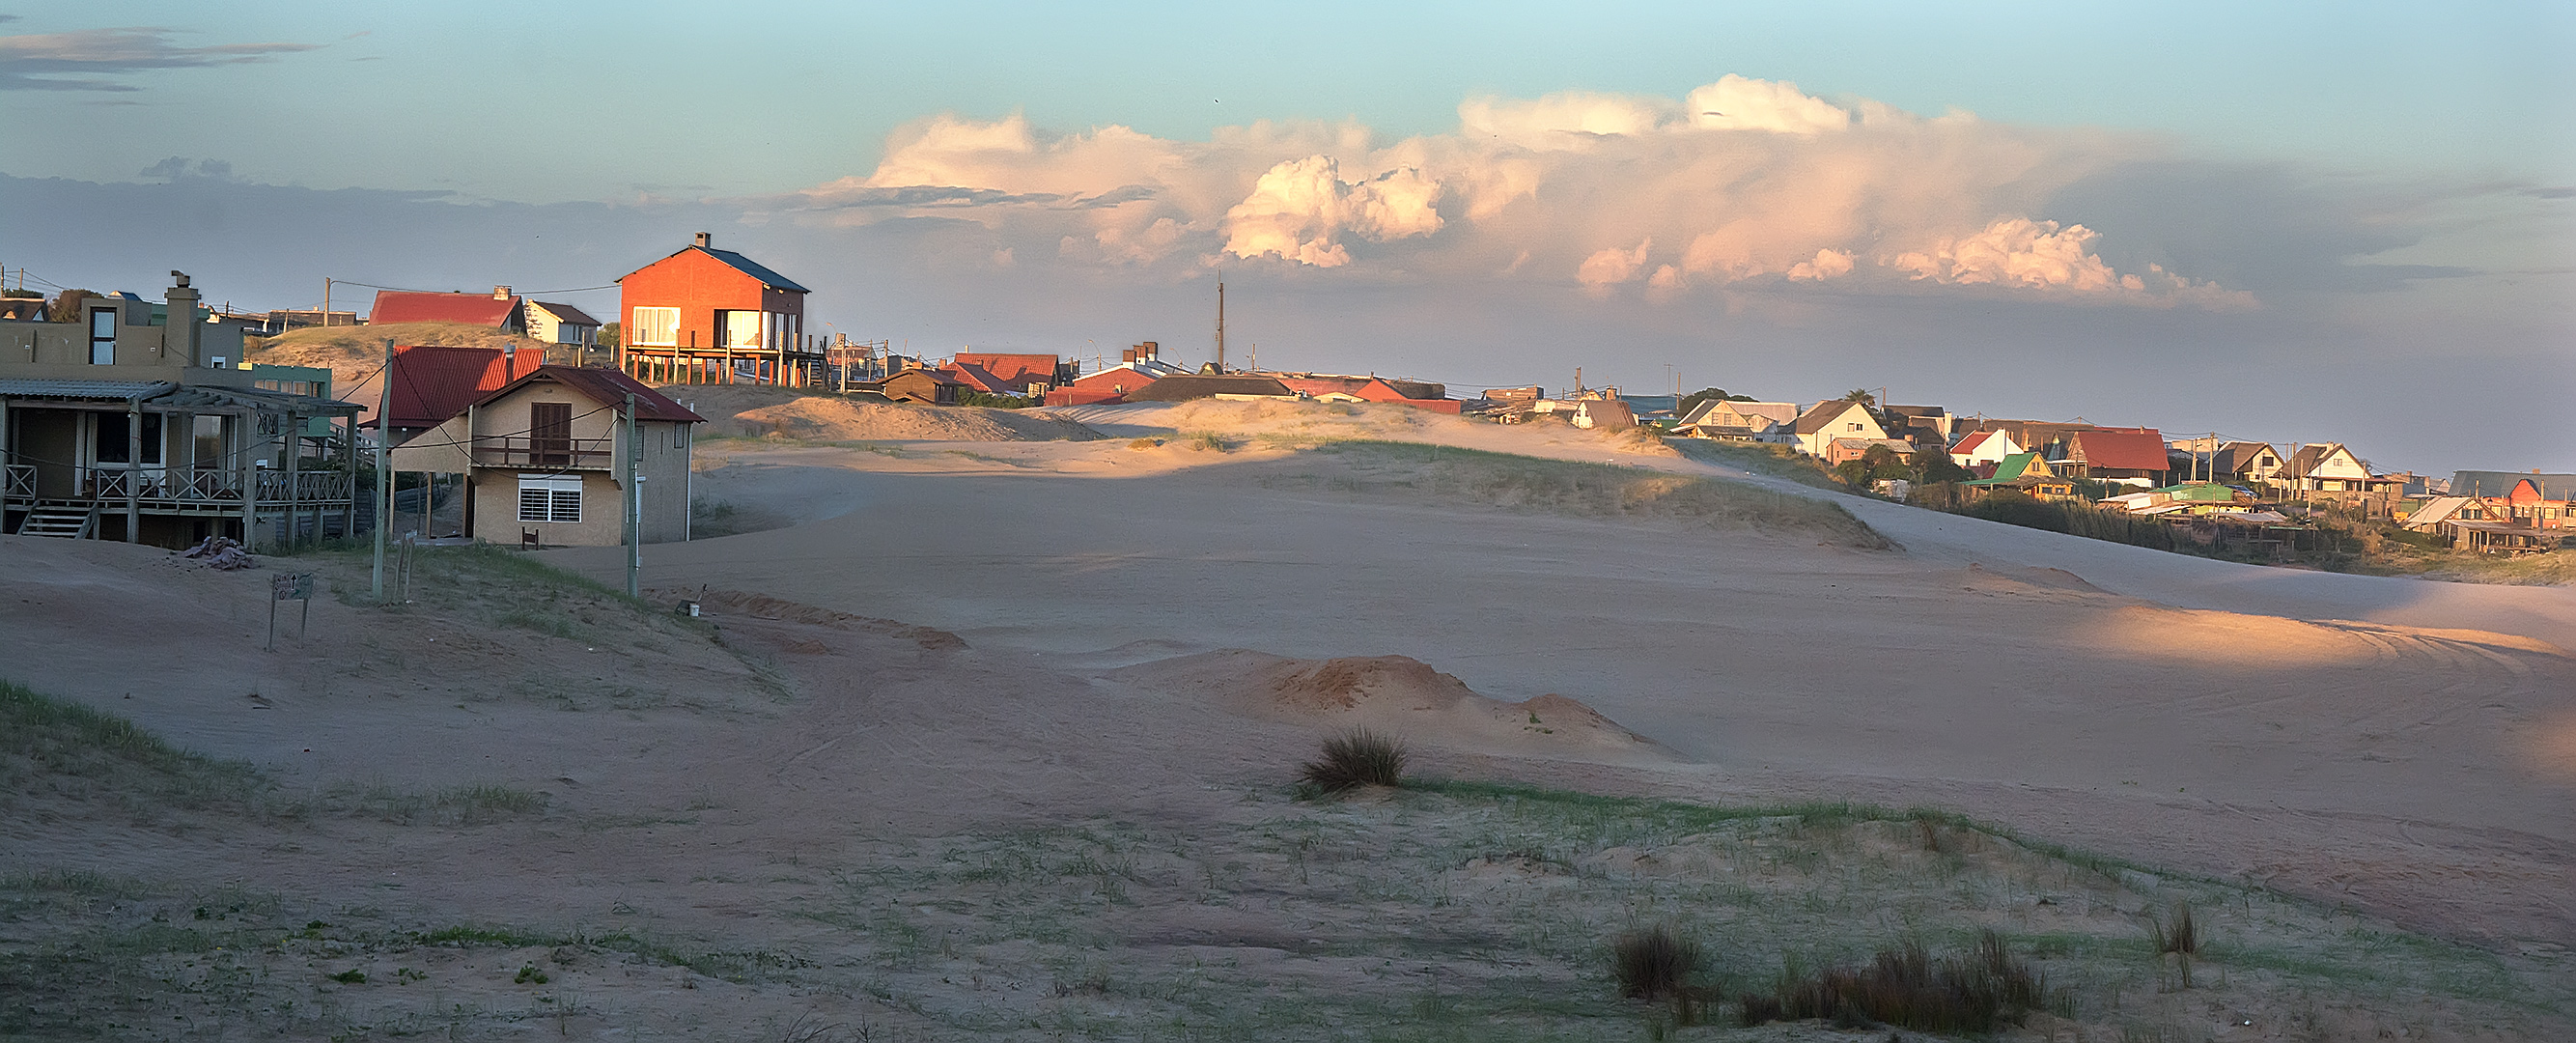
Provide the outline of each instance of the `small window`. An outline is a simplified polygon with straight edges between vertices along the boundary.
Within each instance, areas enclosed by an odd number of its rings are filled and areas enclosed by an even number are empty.
[[[1863,430],[1863,424],[1856,422],[1851,422],[1847,424],[1847,430],[1853,432],[1858,432]]]
[[[101,308],[90,311],[90,363],[94,365],[114,365],[117,312],[112,308]]]
[[[519,498],[518,521],[576,524],[582,521],[582,479],[579,475],[559,476],[523,476],[519,480]]]
[[[675,308],[658,308],[638,307],[633,310],[633,328],[630,343],[638,345],[659,346],[676,346],[679,310]]]

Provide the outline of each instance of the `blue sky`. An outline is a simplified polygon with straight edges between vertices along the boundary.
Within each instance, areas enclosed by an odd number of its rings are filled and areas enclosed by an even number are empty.
[[[2352,402],[2401,400],[2455,415],[2545,417],[2575,380],[2576,4],[1302,5],[1290,12],[1204,5],[859,5],[98,3],[0,10],[0,188],[0,260],[66,283],[137,288],[183,260],[244,305],[310,305],[322,276],[431,288],[598,286],[706,229],[816,287],[816,325],[930,345],[1084,350],[1139,338],[1196,348],[1217,267],[1235,288],[1236,343],[1265,342],[1265,363],[1405,371],[1461,383],[1563,383],[1573,367],[1634,386],[1721,384],[1793,399],[1888,383],[1962,409],[2295,439],[2345,437],[2388,466],[2576,467],[2576,433],[2517,418],[2515,459],[2494,459],[2493,437],[2429,433]],[[612,313],[613,293],[573,300]]]

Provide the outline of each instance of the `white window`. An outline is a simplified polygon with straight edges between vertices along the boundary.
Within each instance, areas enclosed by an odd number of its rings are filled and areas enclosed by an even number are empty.
[[[577,475],[539,476],[522,475],[519,479],[519,498],[518,521],[525,522],[579,523],[582,519],[582,477]]]
[[[1851,422],[1847,424],[1847,430],[1853,432],[1858,432],[1863,430],[1863,424],[1856,422]]]
[[[638,307],[633,310],[633,327],[627,343],[638,345],[661,346],[677,346],[679,309]]]
[[[723,326],[721,333],[721,346],[738,349],[758,349],[763,347],[764,312],[741,310],[729,310],[720,313]]]

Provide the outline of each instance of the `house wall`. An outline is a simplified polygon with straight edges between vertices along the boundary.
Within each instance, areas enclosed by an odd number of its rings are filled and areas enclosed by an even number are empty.
[[[248,387],[250,380],[219,375],[237,370],[211,368],[215,358],[224,358],[227,367],[240,361],[242,334],[239,326],[219,323],[188,323],[176,327],[150,324],[150,303],[93,299],[87,311],[108,311],[118,314],[113,363],[105,366],[91,364],[90,335],[86,319],[79,323],[0,323],[0,378],[166,381]],[[194,313],[194,298],[187,298],[180,312]]]
[[[693,334],[698,350],[720,350],[717,312],[729,310],[760,311],[787,317],[785,336],[802,335],[803,294],[768,289],[756,279],[694,247],[629,274],[621,283],[619,317],[630,343],[640,348],[656,347],[634,343],[636,307],[672,307],[680,310],[675,339],[679,348],[689,348]]]

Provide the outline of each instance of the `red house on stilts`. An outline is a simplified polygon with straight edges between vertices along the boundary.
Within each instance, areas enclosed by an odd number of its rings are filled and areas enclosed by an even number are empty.
[[[631,376],[650,384],[755,383],[812,388],[823,383],[825,357],[822,345],[803,329],[805,287],[735,252],[712,248],[709,234],[700,232],[691,246],[620,277],[622,330],[619,366]]]

